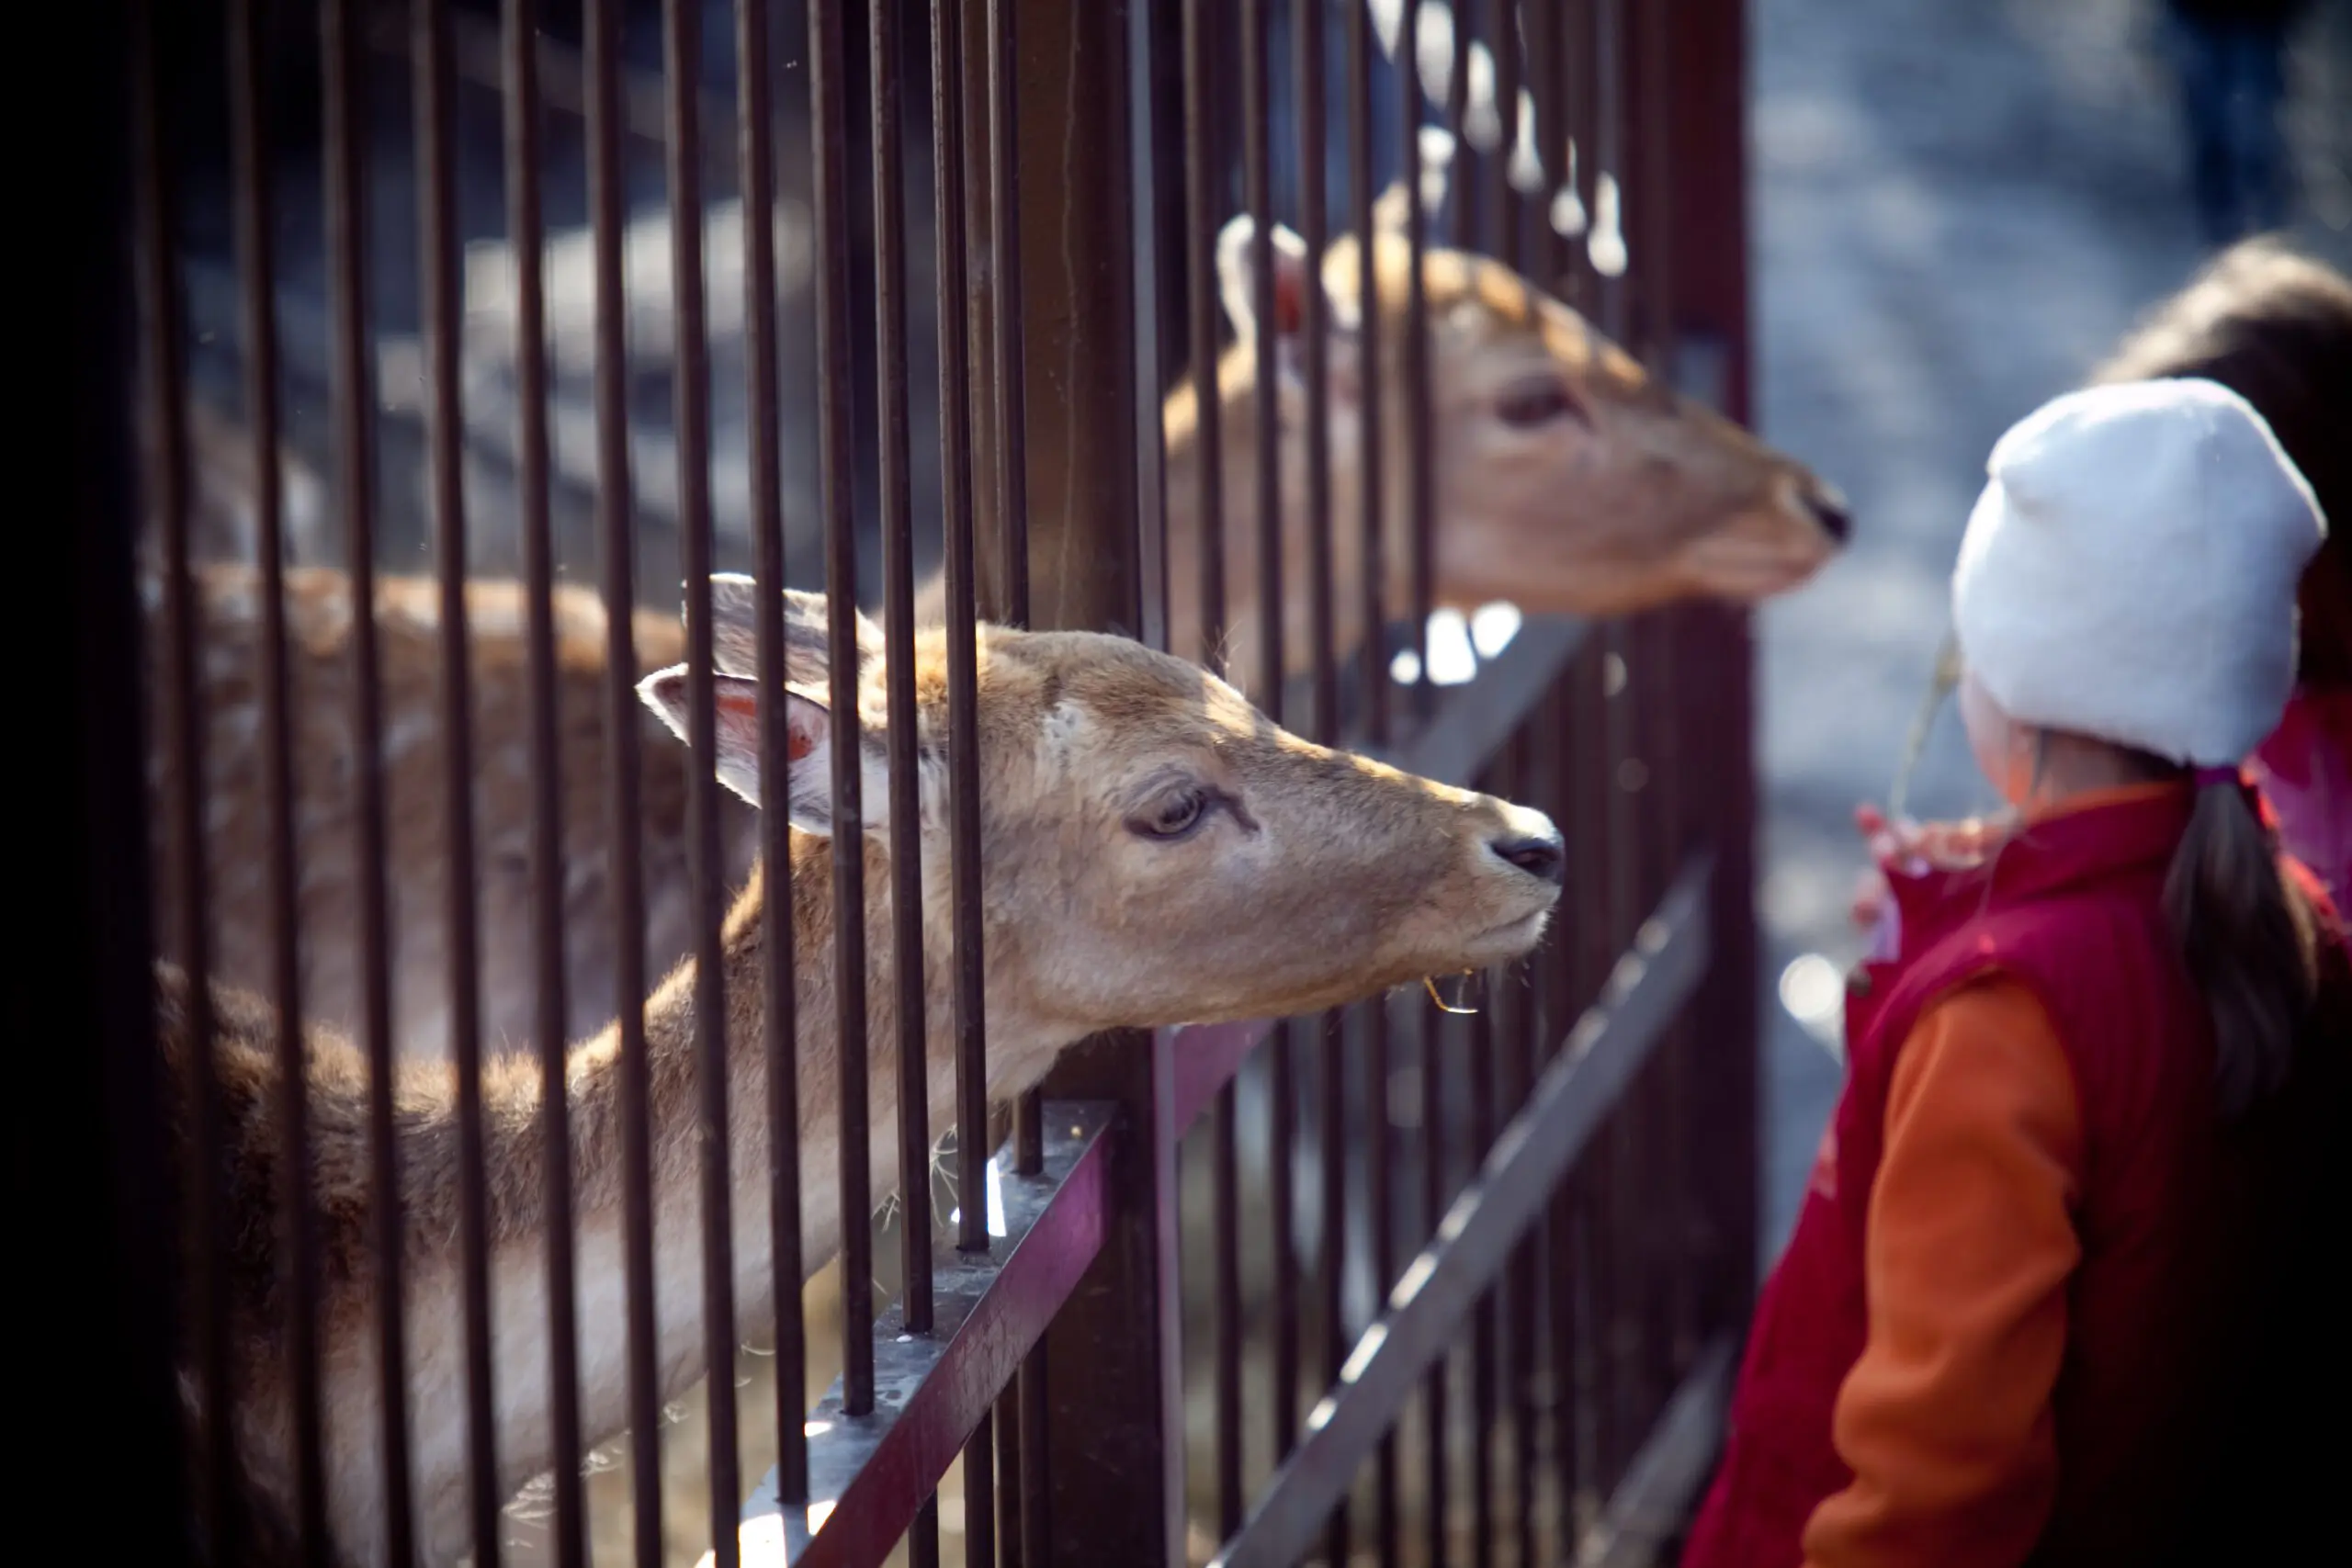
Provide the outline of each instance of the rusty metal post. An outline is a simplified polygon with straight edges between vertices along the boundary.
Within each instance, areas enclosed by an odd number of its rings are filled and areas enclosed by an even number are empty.
[[[1713,709],[1690,733],[1709,738],[1713,754],[1690,774],[1713,780],[1702,814],[1715,856],[1713,964],[1696,1010],[1702,1066],[1693,1074],[1691,1146],[1702,1151],[1698,1201],[1710,1224],[1711,1256],[1698,1309],[1703,1333],[1741,1332],[1755,1292],[1758,1266],[1758,948],[1753,899],[1755,821],[1751,626],[1746,613],[1712,607],[1691,612],[1688,668],[1705,670]],[[1683,24],[1671,32],[1662,75],[1672,111],[1665,156],[1671,170],[1673,336],[1679,346],[1678,379],[1736,420],[1751,417],[1745,141],[1747,19],[1740,0],[1689,0]]]
[[[1159,167],[1150,52],[1161,22],[1157,0],[1069,6],[1062,0],[1016,0],[1020,232],[1019,237],[1032,626],[1142,631],[1144,553],[1159,548],[1157,333],[1137,329],[1159,319],[1155,191]],[[1176,1148],[1170,1060],[1154,1036],[1131,1032],[1095,1038],[1069,1053],[1045,1086],[1046,1098],[1114,1100],[1125,1111],[1112,1177],[1114,1221],[1103,1248],[1045,1339],[1046,1431],[1052,1488],[1046,1541],[1026,1541],[1031,1564],[1182,1562],[1182,1443],[1177,1302]]]

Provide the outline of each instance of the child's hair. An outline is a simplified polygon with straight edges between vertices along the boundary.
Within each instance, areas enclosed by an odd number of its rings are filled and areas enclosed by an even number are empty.
[[[2222,254],[2141,322],[2091,379],[2097,384],[2168,378],[2200,378],[2229,387],[2256,408],[2312,487],[2332,531],[2301,578],[2301,679],[2312,686],[2352,686],[2352,545],[2341,536],[2352,521],[2352,278],[2271,237],[2244,241]]]
[[[2226,1119],[2253,1108],[2288,1078],[2298,1040],[2319,996],[2321,918],[2304,888],[2286,871],[2271,832],[2243,789],[2233,784],[2197,786],[2189,822],[2168,868],[2160,903],[2188,972],[2211,1018],[2214,1031],[2216,1106]],[[2121,748],[2129,773],[2153,782],[2182,777],[2180,765],[2135,748]],[[2033,773],[2038,783],[2044,771],[2051,733],[2035,735]]]
[[[2296,1043],[2319,991],[2318,914],[2302,888],[2283,870],[2273,837],[2241,788],[2211,785],[2197,788],[2189,823],[2167,872],[2162,904],[2188,972],[2212,1018],[2215,1043],[2215,1088],[2223,1116],[2241,1114],[2282,1084],[2291,1068]]]

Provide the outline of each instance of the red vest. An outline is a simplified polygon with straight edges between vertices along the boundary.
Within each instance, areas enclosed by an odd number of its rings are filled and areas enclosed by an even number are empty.
[[[2341,1209],[2343,1146],[2320,1158],[2345,1126],[2343,1014],[2314,1026],[2329,1032],[2300,1054],[2297,1081],[2259,1115],[2225,1127],[2212,1110],[2211,1024],[2178,961],[2159,905],[2164,878],[2188,818],[2185,790],[2063,814],[2018,835],[1981,871],[1894,878],[1904,952],[1892,963],[1864,964],[1849,980],[1847,1088],[1827,1131],[1793,1237],[1760,1298],[1731,1412],[1729,1447],[1682,1559],[1685,1568],[1795,1568],[1812,1511],[1852,1479],[1831,1442],[1831,1416],[1840,1386],[1866,1343],[1863,1235],[1896,1057],[1925,1006],[1953,987],[1995,969],[2030,987],[2048,1013],[2074,1074],[2084,1132],[2086,1179],[2074,1217],[2084,1256],[2069,1288],[2069,1342],[2053,1396],[2059,1458],[2058,1493],[2035,1562],[2100,1564],[2164,1562],[2199,1538],[2222,1454],[2218,1436],[2272,1421],[2236,1402],[2276,1382],[2255,1362],[2278,1347],[2276,1318],[2253,1332],[2240,1325],[2278,1310],[2286,1259],[2310,1256],[2311,1205]],[[2335,981],[2344,966],[2340,934],[2330,957]]]

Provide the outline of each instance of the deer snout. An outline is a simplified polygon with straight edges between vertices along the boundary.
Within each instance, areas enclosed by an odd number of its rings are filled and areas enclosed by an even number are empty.
[[[1517,807],[1508,807],[1506,830],[1487,841],[1488,852],[1524,874],[1555,886],[1563,884],[1566,858],[1564,839],[1550,818],[1540,811]]]
[[[1844,496],[1835,486],[1825,481],[1818,481],[1803,491],[1800,496],[1801,502],[1831,538],[1841,547],[1849,542],[1851,535],[1850,514]]]

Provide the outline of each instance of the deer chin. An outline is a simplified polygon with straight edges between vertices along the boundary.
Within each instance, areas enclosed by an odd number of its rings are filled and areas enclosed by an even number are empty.
[[[1679,564],[1688,581],[1707,596],[1749,605],[1788,592],[1808,581],[1836,554],[1834,548],[1780,538],[1769,539],[1732,533],[1700,540],[1682,551]]]

